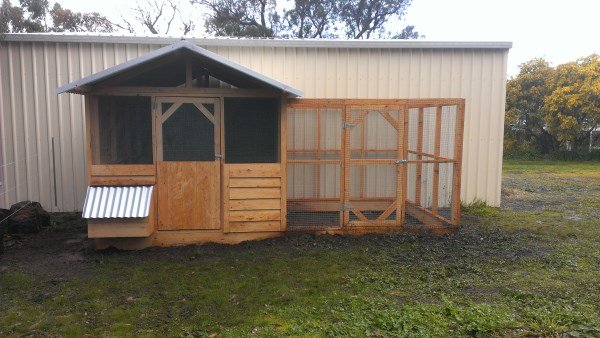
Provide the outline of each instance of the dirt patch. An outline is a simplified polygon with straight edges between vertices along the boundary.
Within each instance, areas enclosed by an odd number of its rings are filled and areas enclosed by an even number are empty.
[[[31,234],[6,235],[4,239],[5,245],[5,252],[0,258],[0,264],[5,270],[12,269],[17,269],[23,272],[35,275],[45,276],[51,280],[63,281],[89,274],[89,267],[86,263],[88,256],[92,252],[90,243],[86,236],[85,229],[82,225],[84,221],[77,215],[53,214],[51,222],[51,227],[39,233]]]

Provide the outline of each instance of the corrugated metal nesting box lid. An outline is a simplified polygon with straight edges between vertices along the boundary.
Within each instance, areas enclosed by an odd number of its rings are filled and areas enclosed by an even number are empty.
[[[140,218],[147,217],[149,213],[152,196],[153,186],[90,186],[87,191],[82,217],[87,219],[94,218]]]

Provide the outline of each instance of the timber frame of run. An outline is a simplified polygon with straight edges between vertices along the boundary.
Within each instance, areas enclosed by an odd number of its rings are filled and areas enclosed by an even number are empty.
[[[454,228],[460,224],[460,192],[465,99],[292,99],[287,102],[288,120],[299,114],[301,119],[310,114],[310,124],[315,130],[314,144],[294,146],[295,134],[303,134],[304,139],[310,131],[294,129],[288,122],[288,144],[287,157],[288,185],[287,208],[288,212],[287,230],[318,230],[336,233],[384,231],[395,229],[431,230],[437,233]],[[395,182],[393,194],[380,194],[367,192],[392,186],[391,180],[365,178],[366,172],[385,166],[396,169],[391,176]],[[341,123],[340,140],[333,145],[324,144],[324,127],[330,134],[330,124],[322,122],[327,118],[331,119],[332,114],[337,114],[334,120]],[[373,140],[387,127],[385,120],[395,129],[392,143]],[[294,168],[300,168],[312,167],[315,172],[311,182],[294,174]],[[324,226],[308,219],[317,219],[325,212],[336,215],[340,217]],[[291,186],[309,184],[314,188],[307,194],[295,194]],[[333,179],[322,172],[327,166],[340,168]],[[336,187],[336,193],[328,195],[321,191],[331,184]],[[441,200],[440,193],[443,189],[447,194],[446,202]],[[447,187],[441,187],[440,181],[441,175],[444,182],[450,182]],[[373,182],[382,186],[376,189],[368,186]],[[440,166],[447,166],[444,175],[440,174]],[[329,182],[321,181],[329,177]],[[442,206],[447,212],[442,213]]]

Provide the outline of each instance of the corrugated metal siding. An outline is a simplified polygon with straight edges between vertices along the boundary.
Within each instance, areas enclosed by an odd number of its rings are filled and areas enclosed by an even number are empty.
[[[147,217],[149,213],[152,196],[153,186],[122,186],[118,187],[108,186],[99,186],[95,187],[88,187],[83,210],[82,217],[87,219],[94,218],[140,218]]]
[[[462,196],[465,201],[480,199],[496,206],[500,201],[500,192],[507,49],[392,49],[340,48],[201,46],[272,78],[304,91],[306,98],[432,98],[449,97],[466,99],[466,110]],[[3,163],[6,190],[4,206],[25,199],[39,200],[48,209],[54,211],[74,211],[82,209],[86,185],[85,179],[83,97],[71,94],[55,95],[54,90],[59,86],[161,47],[157,44],[111,43],[19,42],[1,42],[0,53]],[[54,154],[51,146],[54,138]]]

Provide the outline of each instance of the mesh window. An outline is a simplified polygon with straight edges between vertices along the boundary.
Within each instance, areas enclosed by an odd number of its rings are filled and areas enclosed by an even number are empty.
[[[224,111],[225,119],[225,157],[226,163],[277,163],[279,158],[278,154],[279,146],[279,111],[278,106],[280,102],[276,99],[267,99],[227,98],[225,101],[225,107]]]
[[[215,161],[215,144],[214,125],[193,103],[183,103],[174,112],[162,125],[163,149],[163,161]]]
[[[152,124],[151,101],[149,97],[124,96],[101,96],[98,101],[97,126],[94,121],[92,126],[96,133],[92,132],[92,136],[96,138],[97,148],[93,146],[93,164],[153,164],[152,143]]]

